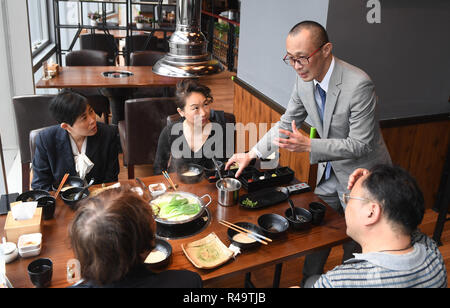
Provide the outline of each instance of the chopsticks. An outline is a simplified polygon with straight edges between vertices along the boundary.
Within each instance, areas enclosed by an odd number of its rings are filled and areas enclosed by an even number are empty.
[[[170,177],[167,171],[162,171],[162,173],[165,178],[169,184],[174,190],[175,191],[177,191],[176,186]]]
[[[257,240],[257,241],[266,245],[269,244],[265,241],[272,242],[272,240],[271,239],[249,230],[239,226],[231,223],[224,220],[219,220],[219,223],[232,229],[240,233],[246,234],[247,235],[251,235],[253,239]]]
[[[66,173],[63,178],[60,184],[54,197],[56,199],[58,196],[68,177],[69,177],[69,173]]]

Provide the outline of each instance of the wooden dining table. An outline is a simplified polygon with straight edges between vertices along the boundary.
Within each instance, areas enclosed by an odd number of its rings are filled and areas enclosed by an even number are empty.
[[[155,74],[152,70],[152,66],[66,66],[58,68],[58,74],[52,78],[47,80],[41,78],[36,85],[36,88],[117,88],[160,87],[175,86],[179,80],[178,78],[168,77]],[[109,77],[103,77],[102,72],[123,71],[132,73],[132,76],[119,78]]]
[[[256,224],[259,216],[268,213],[274,213],[284,216],[284,212],[289,206],[287,201],[261,209],[247,209],[239,205],[225,207],[218,204],[217,199],[217,189],[214,183],[210,183],[205,179],[197,184],[183,184],[177,178],[176,174],[171,174],[171,178],[179,185],[178,190],[192,193],[198,196],[209,194],[213,202],[208,206],[211,216],[209,224],[199,233],[188,237],[176,239],[167,239],[171,245],[173,250],[169,265],[165,269],[183,269],[198,272],[206,286],[208,282],[215,282],[220,284],[220,280],[234,275],[243,274],[270,266],[283,264],[282,262],[297,258],[316,250],[341,244],[349,239],[346,234],[345,219],[328,206],[324,220],[320,226],[313,225],[309,230],[297,231],[289,229],[285,236],[275,239],[267,245],[262,245],[256,249],[244,250],[226,263],[214,269],[198,269],[186,257],[181,246],[203,238],[214,232],[225,245],[229,247],[231,243],[227,235],[227,227],[219,224],[219,220],[225,220],[233,223],[240,222],[248,222]],[[42,232],[43,236],[42,249],[40,255],[32,258],[19,258],[6,266],[6,275],[14,287],[33,287],[27,272],[27,266],[34,260],[38,258],[50,258],[53,263],[53,275],[51,287],[66,287],[70,285],[67,279],[67,266],[69,261],[75,257],[70,247],[70,241],[68,237],[68,227],[75,213],[58,197],[54,219],[42,221]],[[309,203],[315,201],[322,202],[312,191],[290,196],[296,207],[308,208]],[[165,179],[161,176],[153,176],[142,179],[145,184],[164,183]],[[4,231],[5,216],[0,216],[0,233],[3,237]],[[247,193],[244,189],[240,189],[240,195]],[[135,180],[129,180],[130,184]]]

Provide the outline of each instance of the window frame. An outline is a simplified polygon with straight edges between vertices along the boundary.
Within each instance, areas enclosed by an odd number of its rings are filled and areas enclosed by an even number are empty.
[[[31,39],[31,30],[30,33],[30,44],[32,54],[32,58],[37,56],[52,43],[51,26],[50,19],[49,0],[27,0],[28,17],[29,25],[31,26],[30,20],[30,16],[29,1],[39,1],[40,12],[39,13],[41,32],[42,37],[47,37],[40,42],[40,46],[34,49]],[[43,13],[45,13],[45,20],[43,17]],[[46,32],[44,35],[44,31]],[[44,5],[44,7],[41,6]]]

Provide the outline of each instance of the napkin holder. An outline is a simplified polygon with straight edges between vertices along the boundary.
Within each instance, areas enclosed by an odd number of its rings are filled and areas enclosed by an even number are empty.
[[[41,233],[42,209],[41,207],[37,207],[33,217],[31,219],[23,220],[16,220],[14,219],[11,211],[8,212],[4,228],[7,240],[10,242],[14,242],[17,243],[19,237],[24,234],[37,233]]]

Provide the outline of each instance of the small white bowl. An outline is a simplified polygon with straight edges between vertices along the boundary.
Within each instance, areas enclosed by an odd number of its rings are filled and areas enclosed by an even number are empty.
[[[167,189],[164,183],[158,183],[154,184],[151,184],[149,185],[149,189],[152,195],[152,197],[156,198],[157,197],[163,194],[167,191]]]
[[[7,264],[15,260],[18,256],[18,250],[16,244],[12,242],[6,242],[8,243],[0,244],[0,245],[4,254],[4,259],[6,264]]]
[[[25,234],[19,237],[18,244],[19,253],[22,255],[21,252],[34,251],[38,249],[40,250],[42,241],[42,234],[40,233],[34,233],[32,234]]]

